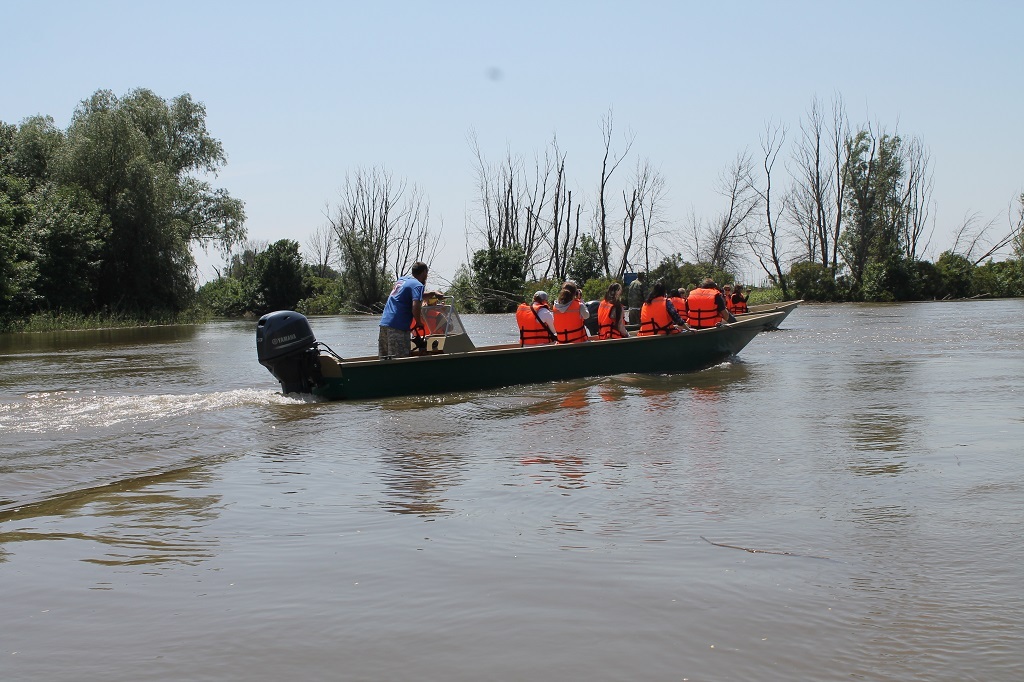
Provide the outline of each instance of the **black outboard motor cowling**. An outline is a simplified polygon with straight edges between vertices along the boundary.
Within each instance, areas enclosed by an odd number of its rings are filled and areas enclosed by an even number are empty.
[[[262,316],[257,323],[256,338],[257,353],[259,362],[269,369],[281,384],[283,393],[309,393],[320,377],[319,354],[316,348],[316,340],[307,319],[301,314],[291,311],[278,311]]]

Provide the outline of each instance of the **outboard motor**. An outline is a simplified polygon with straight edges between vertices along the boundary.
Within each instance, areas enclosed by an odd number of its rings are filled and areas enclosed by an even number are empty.
[[[320,375],[319,356],[314,335],[306,317],[293,311],[277,311],[261,317],[257,323],[256,338],[257,353],[259,362],[269,369],[281,384],[283,393],[310,393]]]
[[[584,324],[591,336],[596,337],[599,333],[599,324],[597,315],[600,303],[599,299],[586,302],[585,305],[589,312],[589,316],[584,322]]]

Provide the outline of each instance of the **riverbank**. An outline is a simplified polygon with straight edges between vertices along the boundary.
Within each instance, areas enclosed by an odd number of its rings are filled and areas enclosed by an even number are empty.
[[[213,318],[208,312],[193,310],[180,313],[151,316],[142,316],[125,313],[101,313],[88,315],[79,313],[53,312],[38,313],[25,320],[19,320],[0,324],[0,333],[38,333],[60,331],[75,331],[165,326],[170,325],[197,324],[209,321]]]

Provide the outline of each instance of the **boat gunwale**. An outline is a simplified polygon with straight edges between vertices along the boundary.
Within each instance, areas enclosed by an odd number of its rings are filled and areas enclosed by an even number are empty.
[[[621,344],[681,338],[725,332],[731,329],[749,327],[764,322],[766,318],[785,317],[783,309],[756,313],[752,313],[733,323],[726,323],[721,326],[683,332],[676,334],[645,336],[632,336],[627,338],[607,339],[592,338],[585,343],[549,344],[522,346],[515,344],[501,344],[478,347],[470,351],[451,353],[438,352],[426,355],[409,356],[398,358],[382,359],[375,356],[363,356],[352,358],[335,358],[340,368],[369,366],[384,363],[403,363],[458,359],[466,356],[562,351],[557,349],[580,349],[595,343],[604,345],[611,344]]]

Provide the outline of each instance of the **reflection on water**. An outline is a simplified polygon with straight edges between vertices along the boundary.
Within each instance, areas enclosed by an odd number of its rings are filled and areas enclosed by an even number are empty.
[[[382,508],[388,511],[401,514],[411,514],[427,518],[450,514],[455,511],[447,505],[446,492],[460,482],[460,460],[449,453],[439,452],[430,453],[420,452],[386,453],[381,456],[381,461],[385,466],[380,474],[388,498],[381,501]]]
[[[180,471],[169,474],[145,477],[31,506],[6,515],[3,526],[9,530],[0,531],[0,559],[17,543],[36,541],[75,541],[75,552],[80,561],[108,566],[165,565],[195,565],[216,555],[218,539],[203,532],[205,528],[216,516],[220,495],[195,492],[210,482],[211,476],[200,471]],[[95,519],[103,519],[97,526]]]

